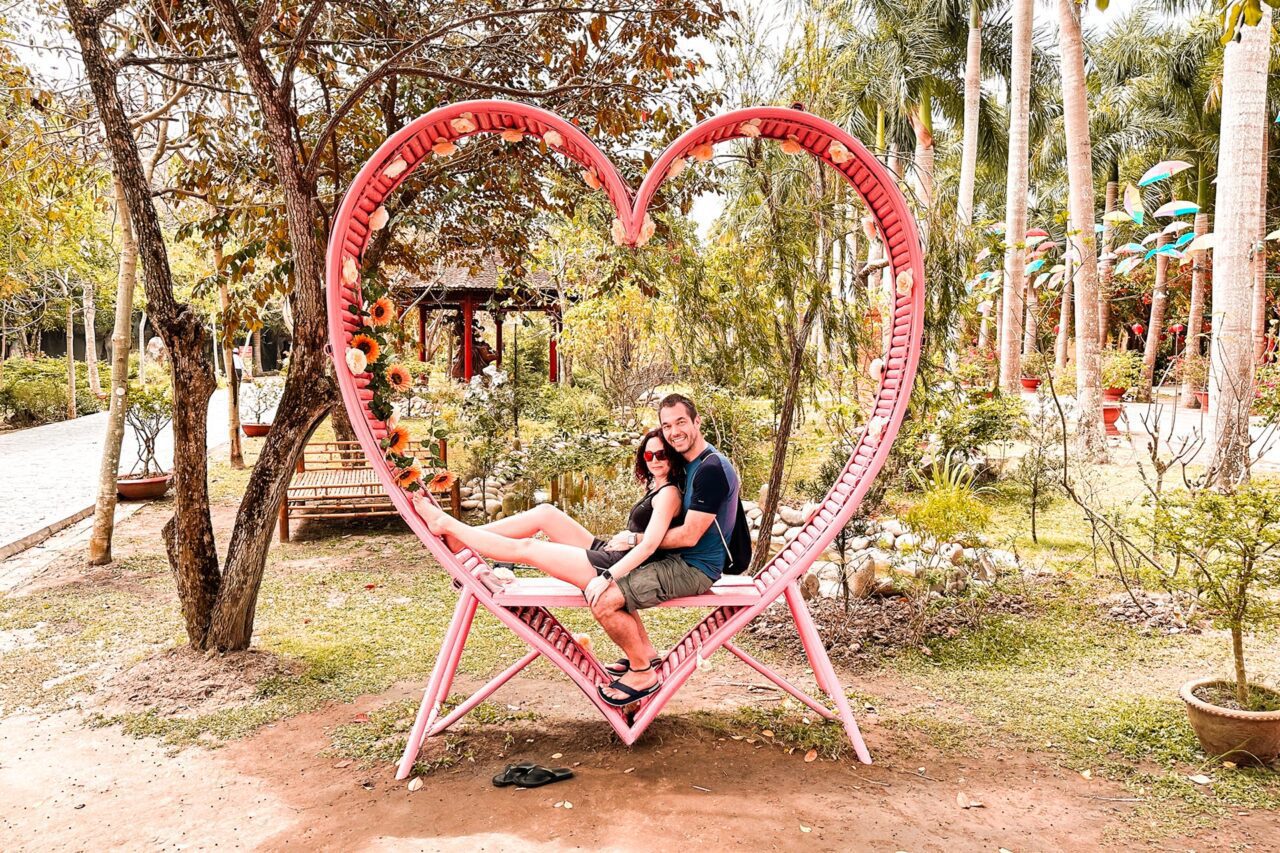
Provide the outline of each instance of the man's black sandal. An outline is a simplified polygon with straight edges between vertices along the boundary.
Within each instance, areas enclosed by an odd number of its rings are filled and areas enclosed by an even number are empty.
[[[606,664],[601,667],[610,674],[621,676],[626,674],[630,669],[630,660],[624,657],[610,664]],[[655,668],[661,664],[661,658],[655,657],[649,661],[649,668]]]
[[[641,700],[651,695],[659,690],[662,682],[658,681],[646,688],[638,690],[629,686],[618,679],[612,682],[606,687],[597,686],[597,691],[601,698],[609,705],[619,708],[624,708]],[[622,692],[626,698],[619,699],[603,692],[607,689]],[[652,670],[652,666],[631,671],[635,672],[646,672]]]
[[[515,786],[523,788],[533,788],[556,782],[564,781],[574,776],[572,770],[565,768],[557,768],[553,769],[535,765],[516,779]]]

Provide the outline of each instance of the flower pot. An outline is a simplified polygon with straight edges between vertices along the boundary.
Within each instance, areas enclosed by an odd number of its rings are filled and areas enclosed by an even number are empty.
[[[1035,377],[1029,377],[1023,376],[1020,380],[1023,389],[1032,392],[1036,391],[1041,384],[1042,380]]]
[[[159,476],[142,478],[117,478],[117,489],[119,497],[124,500],[146,500],[155,499],[163,496],[168,489],[173,476],[172,471]]]
[[[1127,391],[1127,388],[1119,387],[1111,387],[1103,389],[1102,394],[1104,402],[1111,402],[1115,403],[1119,402]]]
[[[1232,684],[1215,678],[1204,678],[1187,682],[1180,690],[1180,696],[1186,704],[1189,720],[1205,752],[1214,757],[1228,757],[1236,763],[1264,763],[1280,757],[1280,711],[1258,712],[1230,709],[1211,704],[1195,695],[1197,689],[1204,686]]]
[[[1115,424],[1124,410],[1122,405],[1117,404],[1104,404],[1102,407],[1102,413],[1106,436],[1120,436],[1121,433]]]
[[[1198,407],[1202,410],[1207,411],[1209,407],[1209,391],[1195,391],[1195,398],[1198,403]]]
[[[271,427],[270,423],[263,424],[257,423],[245,423],[241,422],[241,428],[246,436],[256,438],[265,437],[269,432]]]

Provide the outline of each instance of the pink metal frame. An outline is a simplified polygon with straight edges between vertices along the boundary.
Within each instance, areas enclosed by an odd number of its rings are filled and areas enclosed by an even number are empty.
[[[919,357],[925,304],[923,255],[915,222],[891,175],[864,146],[833,123],[799,110],[767,106],[737,110],[706,120],[680,136],[660,155],[634,196],[609,159],[574,124],[540,108],[514,102],[487,100],[456,103],[433,110],[392,135],[365,164],[346,194],[333,223],[327,261],[330,344],[343,400],[365,453],[406,522],[462,590],[396,776],[406,779],[425,739],[449,727],[536,658],[543,655],[563,670],[628,745],[636,740],[695,670],[698,662],[722,647],[826,718],[840,720],[861,762],[871,759],[797,582],[853,515],[885,461],[905,413]],[[430,159],[435,142],[514,129],[536,139],[554,131],[562,139],[549,147],[597,174],[623,225],[627,244],[637,244],[649,204],[677,158],[687,158],[695,147],[752,135],[779,140],[791,139],[841,174],[861,197],[872,214],[887,250],[895,282],[888,347],[869,423],[840,477],[801,533],[751,580],[757,594],[718,606],[673,646],[660,665],[661,689],[634,709],[616,709],[601,700],[595,688],[613,679],[546,608],[554,598],[501,602],[475,577],[485,563],[469,549],[453,555],[413,510],[407,495],[395,485],[379,445],[387,426],[370,414],[369,374],[351,375],[344,352],[361,319],[360,283],[344,284],[341,270],[347,257],[359,263],[370,234],[369,217],[423,160]],[[836,706],[833,713],[732,643],[733,637],[778,597],[785,597],[819,686]],[[447,716],[440,717],[478,605],[483,606],[531,646],[528,653]],[[477,129],[460,133],[450,122],[469,113]]]

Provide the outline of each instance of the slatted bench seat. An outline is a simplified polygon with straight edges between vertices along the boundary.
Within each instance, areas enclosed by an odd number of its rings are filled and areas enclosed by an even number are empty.
[[[497,604],[511,608],[532,606],[566,608],[588,606],[584,596],[578,588],[564,581],[544,576],[534,577],[522,577],[493,595]],[[725,575],[715,583],[709,591],[701,595],[674,599],[661,603],[659,607],[737,607],[755,605],[762,596],[750,576]]]
[[[321,518],[364,518],[400,515],[376,473],[368,464],[368,459],[358,441],[310,442],[305,448],[288,488],[286,500],[282,502],[279,518],[279,535],[281,543],[290,541],[290,521],[294,519]],[[440,493],[450,495],[453,513],[458,516],[461,510],[460,490],[455,482],[450,489]]]

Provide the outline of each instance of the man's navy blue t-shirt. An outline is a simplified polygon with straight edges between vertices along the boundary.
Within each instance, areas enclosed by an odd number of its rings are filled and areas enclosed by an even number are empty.
[[[709,444],[698,457],[687,465],[686,484],[683,501],[685,509],[715,514],[719,523],[720,531],[713,522],[696,544],[679,552],[685,562],[701,571],[714,581],[721,577],[728,553],[725,543],[730,542],[736,520],[740,483],[739,477],[730,460]]]

